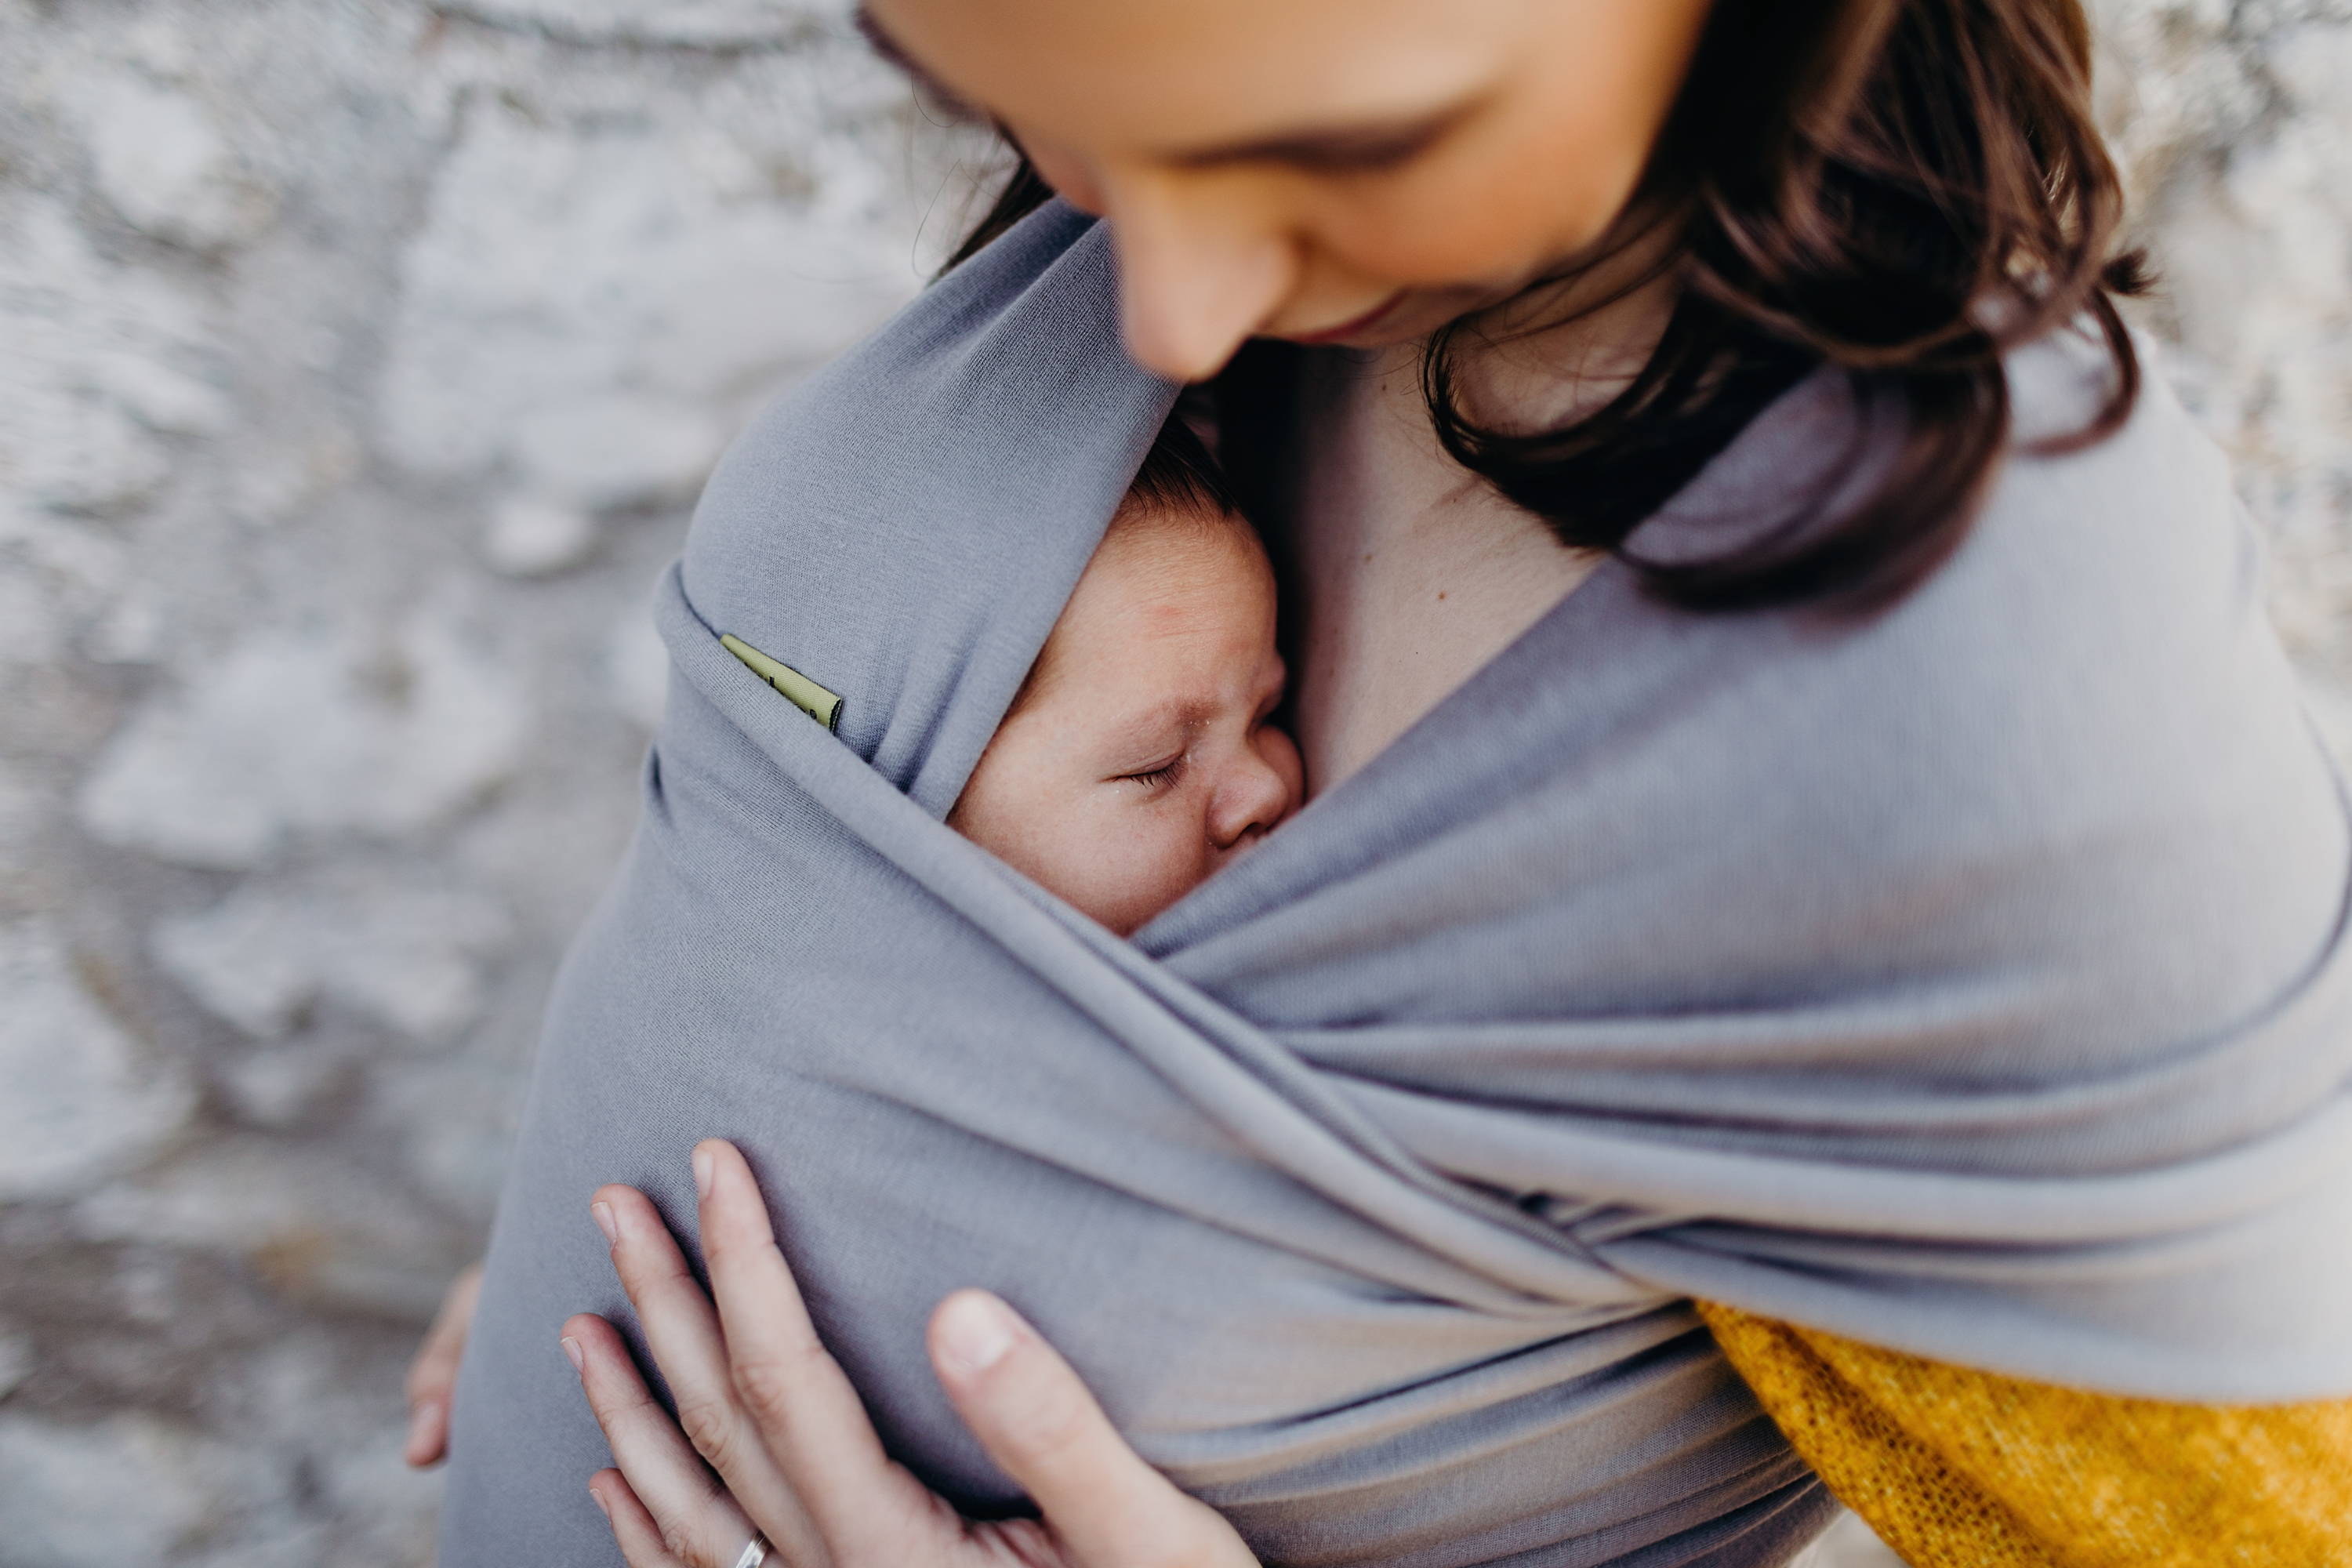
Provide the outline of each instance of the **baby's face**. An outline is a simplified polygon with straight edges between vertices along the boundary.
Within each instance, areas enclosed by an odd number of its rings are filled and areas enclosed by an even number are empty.
[[[1118,934],[1130,934],[1288,816],[1300,802],[1303,767],[1291,738],[1267,721],[1282,693],[1286,673],[1275,646],[1276,600],[1271,569],[1255,536],[1237,521],[1121,518],[1096,554],[1053,631],[1024,698],[999,729],[948,821],[950,826]]]

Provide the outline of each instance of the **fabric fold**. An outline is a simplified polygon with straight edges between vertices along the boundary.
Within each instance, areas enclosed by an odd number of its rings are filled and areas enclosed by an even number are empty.
[[[674,673],[636,841],[558,982],[461,1389],[443,1561],[618,1563],[582,1486],[603,1450],[553,1342],[570,1311],[625,1312],[583,1209],[600,1182],[640,1184],[690,1239],[687,1149],[728,1135],[751,1155],[813,1309],[897,1456],[968,1508],[1020,1507],[931,1383],[920,1333],[932,1303],[963,1284],[1000,1289],[1069,1354],[1143,1455],[1231,1517],[1268,1563],[1433,1568],[1785,1563],[1830,1507],[1698,1327],[1690,1296],[1985,1370],[2168,1399],[2259,1402],[2352,1394],[2352,968],[2343,799],[2270,632],[2220,458],[2157,385],[2116,438],[2067,457],[2012,456],[1967,545],[1925,588],[1871,621],[1679,613],[1609,564],[1384,754],[1137,935],[1113,939],[943,825],[1174,395],[1120,354],[1108,237],[1059,205],[1032,217],[757,422],[716,476],[656,610]],[[1859,445],[1834,378],[1814,377],[1769,409],[1654,522],[1669,539],[1819,489],[1822,463]],[[2027,426],[2079,395],[2083,350],[2062,340],[2020,353],[2011,374]],[[842,697],[836,737],[719,645],[726,633]]]

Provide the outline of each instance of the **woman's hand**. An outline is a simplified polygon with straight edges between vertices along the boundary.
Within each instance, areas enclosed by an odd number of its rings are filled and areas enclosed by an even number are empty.
[[[1042,1520],[971,1522],[887,1456],[850,1381],[820,1342],[772,1233],[751,1173],[733,1145],[712,1140],[694,1151],[701,1232],[712,1293],[706,1297],[649,1201],[630,1187],[601,1188],[591,1205],[680,1414],[676,1421],[652,1398],[614,1329],[587,1313],[566,1322],[562,1337],[618,1464],[589,1482],[632,1568],[736,1568],[756,1529],[788,1568],[1053,1568],[1063,1563],[1091,1568],[1253,1568],[1255,1558],[1219,1514],[1181,1492],[1127,1447],[1068,1364],[998,1299],[973,1289],[950,1295],[932,1316],[928,1347],[943,1388],[993,1460],[1038,1503]]]
[[[408,1370],[405,1391],[411,1416],[404,1457],[411,1467],[426,1468],[445,1458],[457,1370],[478,1299],[483,1269],[478,1261],[460,1273],[449,1287],[437,1314]]]

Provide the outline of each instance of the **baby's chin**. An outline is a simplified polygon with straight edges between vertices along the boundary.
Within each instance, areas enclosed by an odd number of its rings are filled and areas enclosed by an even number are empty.
[[[1129,938],[1150,923],[1184,896],[1181,893],[1174,896],[1141,903],[1132,900],[1123,900],[1115,905],[1090,909],[1082,903],[1076,907],[1119,938]]]

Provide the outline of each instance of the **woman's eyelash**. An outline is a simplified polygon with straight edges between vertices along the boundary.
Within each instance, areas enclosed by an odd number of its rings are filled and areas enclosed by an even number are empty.
[[[1334,145],[1300,147],[1284,159],[1307,173],[1331,175],[1380,174],[1402,167],[1430,149],[1441,138],[1438,131],[1419,129],[1398,135],[1345,142]]]
[[[1457,105],[1412,124],[1310,132],[1181,154],[1177,162],[1190,167],[1206,169],[1249,163],[1283,165],[1307,174],[1331,176],[1373,174],[1400,169],[1435,148],[1478,111],[1478,101]]]

